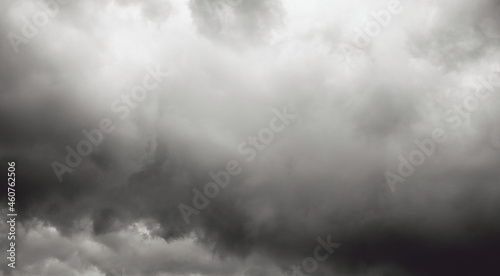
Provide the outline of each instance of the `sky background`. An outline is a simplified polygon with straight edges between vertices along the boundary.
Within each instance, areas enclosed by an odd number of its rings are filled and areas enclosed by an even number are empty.
[[[500,0],[400,1],[400,11],[361,47],[356,47],[357,37],[374,18],[373,12],[387,11],[390,1],[368,0],[142,0],[62,1],[31,38],[23,37],[23,29],[48,7],[42,0],[0,0],[0,165],[5,173],[8,161],[16,161],[17,269],[7,267],[6,195],[1,197],[0,275],[66,276],[283,275],[312,255],[320,237],[342,245],[310,275],[492,275],[498,270],[500,191],[500,17]],[[181,203],[193,206],[193,187],[202,191],[211,180],[209,173],[223,171],[230,160],[237,160],[243,170],[187,224],[178,207]],[[114,130],[59,181],[52,164],[66,164],[67,147],[74,149],[85,137],[81,131],[95,129],[105,117],[113,122]],[[438,127],[447,138],[403,181],[391,188],[387,181],[387,171],[397,175],[401,157],[407,160],[418,147],[414,141],[430,139]],[[240,144],[269,126],[277,111],[287,110],[296,117],[250,160],[239,150]],[[113,106],[140,84],[151,68],[161,68],[162,80],[128,111],[116,112]],[[489,95],[473,110],[465,111],[481,77],[490,82]],[[1,177],[2,190],[7,188],[5,176]]]

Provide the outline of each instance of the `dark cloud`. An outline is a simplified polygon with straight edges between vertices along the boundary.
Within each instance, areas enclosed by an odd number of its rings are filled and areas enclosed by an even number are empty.
[[[16,204],[19,222],[19,271],[13,272],[3,260],[0,265],[6,275],[29,271],[44,275],[115,275],[121,270],[133,275],[279,275],[313,254],[319,236],[343,244],[310,275],[456,275],[489,274],[495,270],[494,256],[500,247],[496,215],[499,210],[499,141],[495,134],[498,111],[498,90],[467,116],[461,117],[457,130],[446,120],[448,112],[462,107],[474,80],[481,76],[487,77],[498,64],[498,1],[402,1],[403,9],[360,54],[347,59],[339,45],[349,43],[355,28],[362,28],[373,10],[387,9],[386,1],[316,1],[312,3],[300,1],[83,1],[61,5],[59,12],[15,53],[7,35],[11,32],[22,34],[24,16],[29,19],[43,6],[35,1],[1,3],[0,45],[0,158],[4,172],[8,161],[15,160],[17,169]],[[430,138],[436,126],[445,130],[449,141],[436,146],[435,152],[392,192],[383,174],[388,170],[397,172],[400,154],[406,159],[417,146],[414,141]],[[243,170],[187,224],[177,206],[182,203],[193,206],[194,188],[202,191],[212,179],[209,173],[224,170],[231,159],[239,162]],[[87,136],[81,131],[98,128],[103,118],[109,118],[115,127],[72,172],[65,173],[60,183],[52,167],[54,160],[65,165],[68,147],[74,149]],[[274,140],[250,162],[238,151],[240,144],[269,126],[275,112],[285,107],[298,117],[282,131],[274,133]],[[114,102],[129,94],[156,65],[169,74],[122,118],[112,108]]]
[[[241,44],[245,41],[250,42],[254,41],[258,42],[264,38],[269,37],[271,31],[275,28],[281,26],[283,22],[284,12],[281,2],[276,0],[268,1],[259,0],[255,1],[225,0],[191,0],[190,5],[191,11],[193,15],[193,19],[201,33],[217,39],[227,40]]]

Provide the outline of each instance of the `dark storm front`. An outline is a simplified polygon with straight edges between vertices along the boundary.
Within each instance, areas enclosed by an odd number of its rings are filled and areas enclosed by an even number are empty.
[[[73,172],[75,168],[81,164],[84,158],[92,154],[99,145],[101,145],[105,137],[112,134],[117,127],[111,118],[102,118],[98,124],[99,128],[94,128],[89,131],[85,129],[81,131],[84,137],[76,146],[76,150],[69,145],[65,147],[66,152],[65,165],[57,161],[53,161],[51,165],[58,180],[62,183],[64,174]],[[165,77],[170,76],[169,72],[163,72],[158,64],[155,68],[151,67],[146,68],[148,73],[142,78],[142,83],[132,88],[130,93],[123,93],[111,103],[110,110],[118,115],[121,120],[127,119],[131,113],[131,111],[135,109],[145,100],[149,93],[159,87]]]

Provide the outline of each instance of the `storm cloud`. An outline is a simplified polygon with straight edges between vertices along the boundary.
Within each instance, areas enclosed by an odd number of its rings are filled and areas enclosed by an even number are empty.
[[[498,215],[500,208],[500,112],[500,2],[492,0],[467,1],[223,0],[188,0],[24,1],[4,0],[0,2],[0,166],[5,173],[9,162],[16,162],[17,260],[13,270],[6,259],[8,223],[2,218],[0,271],[6,275],[155,275],[290,275],[295,264],[307,275],[481,275],[494,273],[500,243]],[[308,272],[306,258],[313,258],[317,247],[323,255],[329,251],[317,241],[327,239],[340,245],[323,261],[317,261],[317,267]],[[3,214],[8,213],[7,196],[1,196]],[[2,189],[7,189],[7,178],[1,177]]]

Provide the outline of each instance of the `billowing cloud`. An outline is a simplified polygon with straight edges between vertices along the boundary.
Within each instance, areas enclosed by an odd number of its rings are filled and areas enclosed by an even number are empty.
[[[492,274],[500,243],[498,222],[500,139],[498,123],[500,99],[499,2],[491,0],[469,1],[306,1],[194,0],[172,1],[29,1],[1,1],[0,40],[0,157],[5,172],[9,161],[16,161],[17,268],[11,270],[5,257],[0,264],[5,275],[241,275],[277,275],[290,272],[295,264],[310,275],[449,275]],[[306,262],[315,256],[316,248],[329,253],[318,239],[339,243],[339,247],[309,273]],[[1,249],[9,246],[5,236],[0,241]],[[9,226],[2,222],[2,234]],[[7,207],[7,197],[0,204]]]

